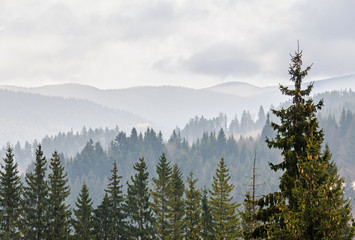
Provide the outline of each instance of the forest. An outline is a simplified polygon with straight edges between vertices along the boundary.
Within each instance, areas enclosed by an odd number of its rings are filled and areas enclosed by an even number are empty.
[[[312,82],[303,90],[301,84],[311,67],[301,68],[302,52],[296,52],[292,57],[289,72],[295,88],[280,86],[281,93],[291,97],[291,101],[267,114],[260,108],[258,121],[253,123],[247,111],[243,113],[240,123],[236,117],[227,128],[227,118],[221,114],[218,118],[210,120],[199,118],[192,119],[182,130],[176,129],[165,144],[162,133],[149,128],[143,133],[138,133],[134,127],[129,136],[118,129],[83,130],[81,134],[69,133],[43,139],[42,143],[8,146],[0,170],[0,239],[288,239],[352,239],[355,234],[355,228],[351,205],[353,196],[351,168],[353,164],[351,150],[354,126],[353,113],[344,109],[324,117],[317,114],[326,103],[322,97],[310,98]],[[33,151],[35,160],[22,176],[19,171],[19,161],[15,161],[15,156],[23,154],[23,159],[32,156]],[[241,134],[257,129],[263,126],[261,133],[258,137],[246,137]],[[63,155],[65,145],[79,148],[84,143],[83,149],[77,155],[70,149],[65,150],[68,156]],[[204,124],[209,126],[208,132],[197,128]],[[233,136],[240,134],[238,141]],[[338,94],[331,93],[332,98]],[[332,153],[331,149],[339,149]]]

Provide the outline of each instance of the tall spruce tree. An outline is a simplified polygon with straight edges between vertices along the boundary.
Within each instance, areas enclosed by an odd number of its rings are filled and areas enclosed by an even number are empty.
[[[233,184],[229,183],[230,178],[229,171],[222,158],[219,163],[216,171],[216,175],[213,177],[212,190],[210,190],[210,201],[211,211],[214,221],[214,235],[215,239],[223,240],[230,239],[235,239],[239,237],[240,225],[237,215],[236,211],[238,206],[235,202],[232,202],[232,198],[231,194],[234,188]]]
[[[117,163],[114,161],[111,178],[109,180],[108,189],[104,191],[108,192],[110,202],[111,214],[110,214],[112,226],[112,235],[109,239],[116,240],[126,239],[127,230],[127,226],[126,219],[127,215],[124,210],[124,206],[125,200],[122,190],[123,186],[120,182],[122,177],[118,173]]]
[[[306,89],[302,90],[302,80],[306,77],[311,66],[302,69],[302,52],[298,50],[291,58],[291,64],[289,70],[290,78],[294,83],[294,90],[283,86],[279,86],[282,93],[292,97],[293,103],[287,109],[273,110],[274,114],[280,118],[280,124],[272,123],[272,127],[277,133],[274,139],[267,139],[267,143],[270,148],[281,149],[284,160],[278,164],[270,164],[272,171],[285,171],[280,179],[280,192],[268,194],[259,200],[260,209],[258,213],[258,218],[266,223],[256,230],[256,235],[274,239],[284,239],[288,238],[295,239],[351,239],[354,235],[353,227],[349,224],[351,211],[349,202],[344,199],[342,185],[344,180],[338,177],[336,166],[330,161],[331,155],[327,147],[322,152],[322,145],[324,138],[323,131],[319,129],[316,113],[323,105],[323,100],[316,104],[309,96],[314,83],[309,84]]]
[[[110,209],[110,201],[107,193],[105,193],[101,204],[93,211],[94,215],[93,217],[94,227],[94,231],[93,236],[94,234],[94,239],[99,240],[110,240],[110,236],[112,236],[113,235],[112,230],[113,230],[112,225],[110,214],[111,214]]]
[[[212,217],[211,210],[209,205],[208,196],[208,190],[206,189],[204,189],[202,193],[201,204],[201,235],[202,239],[209,240],[214,240],[213,217],[212,219]]]
[[[130,227],[129,225],[130,232],[129,234],[132,239],[138,239],[145,240],[152,239],[154,234],[153,226],[154,222],[153,215],[150,203],[150,192],[148,186],[148,182],[149,174],[147,171],[147,167],[143,157],[133,166],[136,173],[131,179],[132,184],[127,182],[128,187],[127,192],[127,210],[128,216],[130,220]]]
[[[185,234],[185,239],[192,240],[197,240],[201,239],[201,203],[200,205],[201,199],[201,194],[200,190],[196,188],[196,184],[198,180],[193,178],[193,172],[191,171],[186,183],[188,188],[185,191],[186,200],[185,201],[185,215],[184,220]]]
[[[152,195],[153,200],[152,207],[156,219],[155,223],[156,235],[157,239],[165,240],[170,238],[170,227],[168,215],[169,211],[168,205],[170,192],[170,186],[172,171],[170,164],[167,160],[165,154],[163,153],[160,158],[156,170],[158,178],[153,178],[154,188]]]
[[[184,185],[182,173],[177,164],[174,164],[172,171],[170,186],[169,201],[168,203],[169,207],[169,214],[168,214],[170,225],[171,235],[172,239],[176,240],[183,239],[183,228],[184,224],[183,220],[185,209],[183,196],[184,192]]]
[[[60,158],[57,152],[55,151],[52,156],[49,168],[52,170],[48,177],[49,193],[49,212],[48,210],[49,229],[48,234],[50,239],[64,239],[62,240],[68,239],[70,232],[71,212],[65,202],[70,193],[70,188],[69,190],[67,175],[64,171],[64,167],[62,166]]]
[[[90,240],[93,239],[93,225],[94,227],[92,212],[93,214],[92,200],[90,197],[89,193],[89,189],[88,189],[86,184],[84,183],[77,199],[76,204],[75,202],[76,208],[77,209],[74,209],[75,220],[74,218],[73,224],[75,232],[74,235],[74,239]]]
[[[0,212],[1,216],[0,229],[0,238],[5,240],[16,239],[20,239],[20,226],[21,200],[22,187],[21,180],[19,176],[18,165],[14,160],[14,155],[12,152],[12,148],[8,146],[5,159],[3,157],[4,164],[1,164],[0,177]]]
[[[47,236],[49,224],[48,221],[48,208],[49,204],[48,195],[48,187],[45,174],[46,170],[46,165],[47,161],[42,152],[41,145],[38,145],[36,152],[36,158],[33,172],[27,173],[25,178],[26,184],[24,188],[23,201],[23,206],[22,217],[23,221],[22,225],[23,229],[23,235],[24,239],[35,240],[41,240],[46,238]]]

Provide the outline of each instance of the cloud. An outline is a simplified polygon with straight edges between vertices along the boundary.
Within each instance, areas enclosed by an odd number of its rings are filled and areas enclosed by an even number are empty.
[[[5,0],[0,2],[0,83],[26,82],[33,85],[50,82],[75,82],[93,85],[97,87],[127,87],[135,85],[170,84],[189,86],[201,86],[205,83],[235,80],[246,81],[253,79],[253,83],[263,85],[268,78],[268,84],[276,84],[282,79],[288,79],[289,53],[296,49],[297,40],[301,40],[301,47],[304,51],[304,64],[315,63],[310,76],[336,76],[354,73],[355,51],[355,33],[352,29],[355,16],[352,11],[355,7],[355,2],[351,0],[336,2],[332,0],[312,1],[284,0],[221,0],[217,2],[212,0],[176,0],[172,1],[160,0],[145,1],[141,0],[123,1],[109,0],[100,2],[79,0],[30,0],[23,5],[17,1]]]
[[[257,62],[253,60],[253,54],[248,53],[237,47],[229,44],[223,43],[219,43],[208,48],[202,51],[195,54],[185,61],[183,64],[187,70],[200,74],[203,74],[219,76],[223,78],[230,76],[236,76],[241,77],[245,76],[258,74],[260,70],[260,67]]]
[[[332,41],[336,39],[348,39],[350,38],[354,40],[355,36],[355,32],[353,30],[353,24],[355,19],[354,12],[355,6],[355,2],[351,0],[344,0],[340,2],[329,0],[325,0],[321,1],[313,1],[300,3],[298,6],[300,12],[301,12],[300,16],[302,24],[302,29],[312,36],[328,41]]]
[[[123,6],[115,12],[105,17],[105,21],[104,23],[112,38],[113,37],[119,41],[141,41],[148,38],[158,39],[159,38],[165,38],[175,31],[177,26],[179,17],[174,2],[153,0],[154,1],[140,1],[139,3],[131,4]]]

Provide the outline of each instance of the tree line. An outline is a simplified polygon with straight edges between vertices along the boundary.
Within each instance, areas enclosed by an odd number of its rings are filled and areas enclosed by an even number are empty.
[[[149,181],[149,175],[144,158],[140,158],[133,166],[135,173],[127,183],[127,194],[122,191],[123,186],[116,162],[114,162],[109,182],[105,189],[105,194],[100,204],[94,209],[89,188],[84,182],[73,209],[65,203],[70,192],[67,176],[58,154],[54,152],[48,166],[40,144],[36,151],[36,157],[33,171],[26,173],[24,184],[21,181],[11,147],[8,147],[0,173],[0,233],[1,239],[202,239],[234,239],[240,236],[241,232],[240,220],[237,211],[238,204],[234,202],[231,195],[234,185],[229,181],[230,177],[229,171],[222,157],[219,163],[213,181],[211,189],[197,189],[196,184],[197,180],[191,171],[185,182],[177,164],[172,164],[167,159],[164,153],[160,156],[156,169],[157,177],[152,179],[152,185]]]

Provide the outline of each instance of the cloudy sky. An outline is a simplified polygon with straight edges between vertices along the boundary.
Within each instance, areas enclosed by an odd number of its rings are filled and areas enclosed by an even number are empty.
[[[289,53],[296,51],[298,39],[304,52],[304,64],[314,63],[309,79],[311,80],[355,74],[355,1],[351,0],[208,0],[104,0],[100,1],[84,0],[0,0],[0,84],[27,86],[62,83],[81,83],[104,89],[148,85],[173,85],[200,88],[228,81],[244,81],[260,86],[265,86],[288,82],[287,69],[289,65]]]

